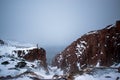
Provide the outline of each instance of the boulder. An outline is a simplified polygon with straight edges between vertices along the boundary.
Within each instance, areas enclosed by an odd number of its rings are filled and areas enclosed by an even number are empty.
[[[7,61],[5,61],[0,64],[4,65],[8,65],[10,63]]]
[[[20,68],[21,68],[25,67],[27,63],[22,61],[23,62],[18,62],[16,66],[15,64],[15,67]]]
[[[4,45],[6,43],[2,40],[0,40],[0,45]]]

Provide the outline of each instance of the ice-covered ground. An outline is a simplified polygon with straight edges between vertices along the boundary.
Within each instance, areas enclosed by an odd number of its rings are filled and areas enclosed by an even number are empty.
[[[46,79],[52,79],[52,78],[55,74],[60,75],[64,74],[62,73],[64,72],[59,69],[56,68],[58,67],[54,67],[48,66],[49,68],[49,74],[47,74],[45,70],[42,68],[38,68],[37,66],[37,62],[36,61],[32,62],[24,61],[27,63],[26,67],[22,68],[16,68],[15,65],[17,65],[18,62],[21,62],[21,60],[17,59],[7,56],[2,56],[0,59],[0,73],[0,77],[4,76],[5,77],[10,75],[10,76],[14,77],[20,75],[25,72],[28,71],[36,73],[34,74],[41,78]],[[27,80],[33,80],[29,77],[31,76],[35,76],[32,74],[31,75],[25,74],[27,75],[22,75],[22,76],[12,80],[24,80],[22,79],[26,80],[27,77]],[[10,63],[6,65],[1,64],[3,62],[4,62],[7,61]],[[33,66],[37,68],[33,68],[30,66],[35,65]]]
[[[5,77],[9,76],[14,77],[18,77],[14,79],[13,77],[13,80],[33,80],[33,79],[29,77],[36,77],[44,79],[52,79],[53,75],[57,74],[58,75],[62,75],[63,73],[64,72],[59,69],[56,68],[58,67],[54,67],[48,66],[49,74],[47,74],[45,70],[42,68],[40,68],[37,62],[38,61],[30,62],[29,62],[21,58],[17,57],[13,51],[16,50],[24,50],[26,51],[30,49],[36,48],[37,47],[33,45],[33,46],[30,44],[23,45],[19,43],[15,42],[16,43],[12,42],[10,42],[4,45],[0,45],[0,77]],[[20,62],[22,62],[23,60],[26,64],[26,66],[22,68],[16,68],[16,65]],[[26,74],[25,73],[26,72],[28,72],[27,71],[32,73]],[[5,64],[2,63],[6,62],[5,63]],[[34,67],[31,66],[35,65],[34,66]],[[23,75],[22,75],[23,73],[25,74]]]
[[[114,69],[98,69],[100,70],[96,70],[95,73],[91,74],[90,74],[76,75],[75,78],[75,80],[120,80],[120,73],[118,73],[118,71]]]
[[[25,44],[23,45],[19,43],[10,42],[9,45],[1,45],[0,48],[0,77],[5,77],[11,75],[9,76],[16,77],[11,80],[34,80],[33,78],[35,77],[45,79],[53,79],[51,78],[55,75],[64,75],[62,71],[56,67],[54,67],[48,66],[49,74],[47,73],[46,72],[43,68],[38,67],[37,61],[31,62],[25,61],[27,63],[25,67],[21,68],[16,68],[17,63],[23,61],[23,60],[19,58],[16,56],[11,56],[14,54],[13,51],[14,50],[27,50],[35,48],[35,46],[31,46],[29,43],[29,45]],[[96,69],[98,70],[93,70],[93,72],[89,74],[85,73],[82,75],[78,75],[74,76],[74,79],[77,80],[120,80],[120,73],[118,73],[117,69]],[[120,65],[115,66],[114,64],[112,67],[120,67]],[[7,62],[5,61],[9,62],[6,64],[2,64],[3,62]],[[27,70],[30,73],[26,74]],[[18,45],[20,46],[25,46],[23,47],[18,47]],[[96,67],[97,67],[100,65],[98,64]],[[34,67],[31,66],[34,65]],[[14,45],[12,44],[14,43]]]

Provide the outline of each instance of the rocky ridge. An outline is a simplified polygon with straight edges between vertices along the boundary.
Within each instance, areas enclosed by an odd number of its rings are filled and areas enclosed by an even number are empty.
[[[114,25],[108,25],[106,28],[99,30],[88,32],[88,33],[84,35],[80,38],[75,41],[70,45],[63,51],[59,54],[56,55],[52,62],[52,65],[62,69],[66,73],[76,73],[82,70],[83,69],[90,67],[105,66],[110,67],[111,65],[120,63],[120,21],[116,21],[116,24]]]

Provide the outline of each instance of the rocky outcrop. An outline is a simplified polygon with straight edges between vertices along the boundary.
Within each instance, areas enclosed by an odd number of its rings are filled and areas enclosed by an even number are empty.
[[[70,45],[63,51],[59,54],[57,54],[53,60],[52,65],[62,69],[65,72],[69,72],[74,73],[81,71],[81,69],[88,68],[86,67],[103,66],[108,66],[108,67],[114,64],[120,63],[120,21],[117,21],[115,25],[110,25],[105,28],[100,30],[92,31],[84,35],[80,38],[75,41]]]
[[[46,56],[46,51],[42,48],[38,49],[40,48],[32,48],[34,49],[22,50],[14,50],[13,53],[17,55],[17,57],[23,58],[28,61],[31,61],[32,62],[36,60],[40,63],[40,67],[46,68],[44,69],[47,70]]]
[[[0,45],[4,45],[6,43],[2,40],[0,40]]]

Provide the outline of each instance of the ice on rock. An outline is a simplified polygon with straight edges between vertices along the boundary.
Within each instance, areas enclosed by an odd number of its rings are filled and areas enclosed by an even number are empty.
[[[59,64],[62,59],[63,59],[61,54],[60,57],[58,58],[58,62]]]
[[[97,62],[96,67],[99,67],[100,66],[100,62],[98,60],[98,64]]]
[[[84,51],[86,48],[87,43],[85,41],[81,41],[79,42],[81,43],[77,44],[76,49],[78,52],[76,53],[77,57],[81,56]]]
[[[119,47],[120,43],[116,45],[118,45]]]
[[[101,54],[103,54],[102,50],[100,53]]]
[[[109,38],[109,36],[106,36],[106,38]]]
[[[79,70],[81,70],[80,65],[81,64],[77,62],[77,66]]]
[[[94,31],[89,32],[85,35],[95,34],[96,33],[97,35],[98,31],[96,30]]]

